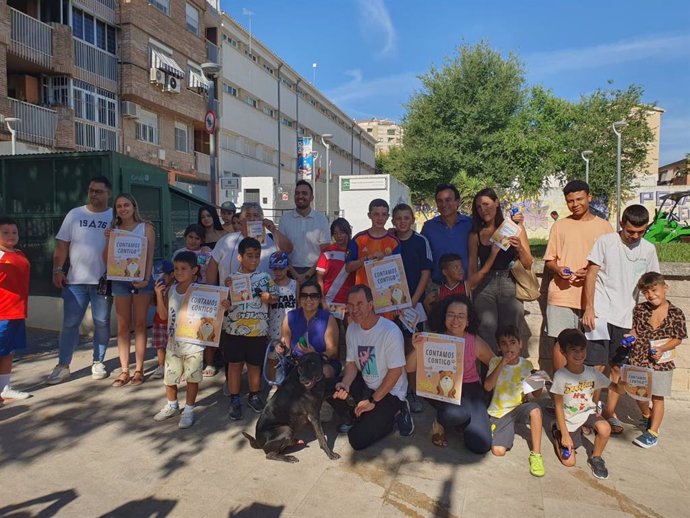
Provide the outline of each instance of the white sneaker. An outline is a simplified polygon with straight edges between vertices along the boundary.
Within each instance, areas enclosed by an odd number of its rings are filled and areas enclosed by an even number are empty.
[[[164,367],[159,365],[155,368],[155,369],[151,375],[151,379],[162,379],[164,376]]]
[[[193,425],[194,419],[193,408],[185,407],[181,414],[178,426],[181,429],[185,429],[190,427]]]
[[[64,382],[70,378],[70,372],[69,367],[62,366],[57,364],[56,366],[48,377],[47,376],[46,383],[49,385],[55,385]]]
[[[154,420],[160,422],[175,416],[179,411],[179,407],[170,405],[171,404],[166,403],[164,407],[153,417]]]
[[[23,400],[29,398],[30,394],[26,392],[19,391],[15,389],[8,385],[3,390],[0,394],[0,399],[6,399]]]
[[[104,379],[108,377],[108,373],[105,366],[103,362],[94,362],[91,369],[92,375],[92,379],[96,380],[100,380]]]

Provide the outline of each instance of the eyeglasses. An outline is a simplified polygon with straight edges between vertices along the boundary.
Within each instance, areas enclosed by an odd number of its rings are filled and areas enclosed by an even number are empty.
[[[301,299],[305,300],[310,299],[314,301],[320,300],[321,296],[317,293],[300,293],[300,299]]]
[[[88,191],[89,194],[93,194],[100,195],[104,194],[108,191],[100,189],[93,189],[89,188]]]
[[[468,317],[464,314],[459,314],[451,313],[447,313],[446,315],[446,319],[451,320],[460,320],[465,319]]]

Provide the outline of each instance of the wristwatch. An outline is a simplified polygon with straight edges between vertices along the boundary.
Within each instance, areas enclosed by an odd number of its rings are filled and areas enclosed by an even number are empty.
[[[377,401],[375,401],[373,394],[369,397],[368,401],[375,405],[377,404]]]

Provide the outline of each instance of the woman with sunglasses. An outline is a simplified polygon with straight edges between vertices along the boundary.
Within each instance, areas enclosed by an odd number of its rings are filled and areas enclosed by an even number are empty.
[[[334,381],[339,376],[341,369],[341,364],[338,359],[338,327],[335,319],[330,312],[322,307],[323,295],[320,285],[312,280],[302,285],[299,291],[299,307],[287,313],[282,325],[282,343],[292,351],[292,355],[298,357],[308,352],[316,352],[329,358],[324,365],[323,371],[326,378]]]

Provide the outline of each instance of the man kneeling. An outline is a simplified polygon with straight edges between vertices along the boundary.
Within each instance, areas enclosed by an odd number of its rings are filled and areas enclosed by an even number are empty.
[[[352,448],[360,451],[388,435],[396,423],[401,436],[410,436],[414,431],[414,424],[406,398],[407,379],[404,374],[405,360],[403,336],[398,327],[392,322],[377,315],[374,311],[373,297],[370,289],[364,285],[356,285],[349,291],[347,304],[350,321],[346,336],[347,354],[343,377],[336,385],[331,401],[333,407],[346,421],[339,430],[347,433]]]

